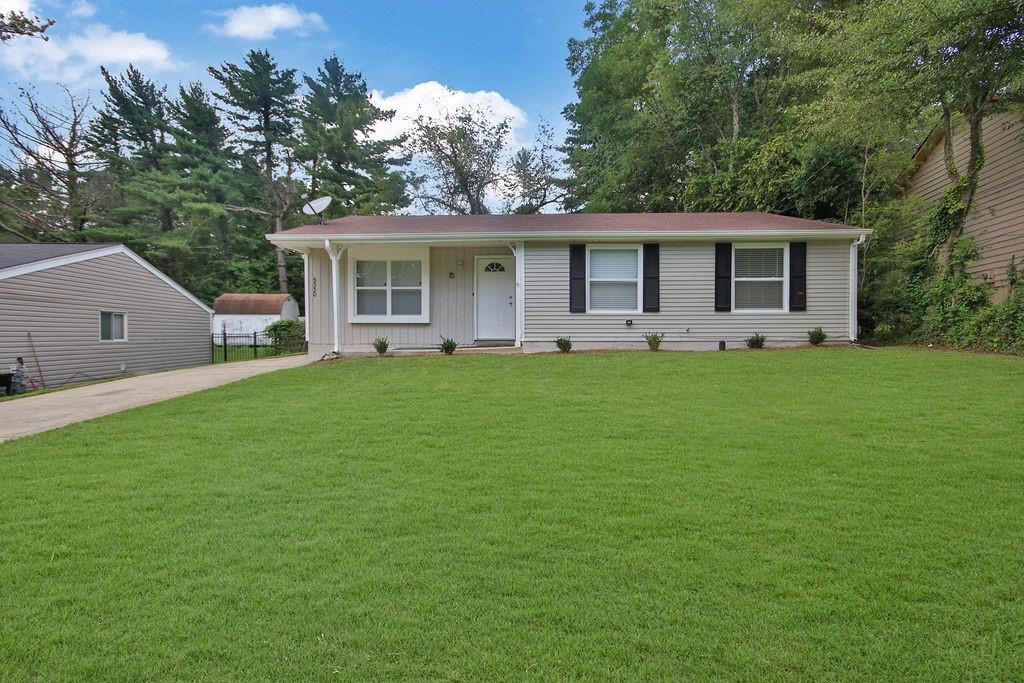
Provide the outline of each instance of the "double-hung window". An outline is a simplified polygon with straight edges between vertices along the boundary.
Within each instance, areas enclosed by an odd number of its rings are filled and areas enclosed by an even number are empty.
[[[350,258],[351,277],[350,281],[349,322],[428,322],[428,289],[427,274],[429,266],[429,250],[415,249],[392,253],[380,252],[353,253]]]
[[[587,283],[588,311],[599,312],[639,312],[641,308],[641,296],[640,275],[642,271],[642,247],[631,245],[589,245],[587,249]]]
[[[787,283],[786,278],[788,255],[788,246],[783,244],[755,244],[733,243],[733,291],[734,311],[772,311],[785,312],[787,308]]]
[[[126,341],[126,313],[100,311],[99,315],[100,341]]]

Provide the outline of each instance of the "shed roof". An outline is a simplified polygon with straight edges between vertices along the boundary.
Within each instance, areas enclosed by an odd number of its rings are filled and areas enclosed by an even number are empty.
[[[111,243],[0,243],[0,269],[18,266],[59,257],[96,250],[104,249],[115,245]]]
[[[214,314],[241,315],[278,315],[282,313],[282,309],[286,302],[293,297],[286,293],[267,294],[237,293],[226,293],[217,297],[213,303]]]

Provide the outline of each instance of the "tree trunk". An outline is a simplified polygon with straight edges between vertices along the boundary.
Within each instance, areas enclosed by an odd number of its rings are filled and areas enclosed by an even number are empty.
[[[288,293],[288,286],[287,265],[285,251],[279,247],[276,250],[276,261],[278,274],[279,290],[282,293]],[[279,212],[275,217],[275,233],[281,232],[283,229],[284,216]]]
[[[980,172],[983,161],[982,134],[981,130],[984,114],[973,106],[966,107],[963,114],[968,126],[968,155],[966,171],[961,175],[955,164],[952,148],[949,110],[943,105],[946,134],[944,145],[944,150],[948,173],[954,182],[963,182],[960,195],[963,206],[957,213],[955,222],[939,252],[939,261],[943,267],[947,266],[954,243],[962,235],[966,221],[972,208],[973,200],[977,190]]]

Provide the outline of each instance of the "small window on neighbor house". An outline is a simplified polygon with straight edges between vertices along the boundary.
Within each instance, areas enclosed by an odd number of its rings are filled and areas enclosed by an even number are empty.
[[[105,312],[100,312],[100,341],[124,341],[126,338],[126,315],[123,313]]]
[[[746,310],[781,311],[785,310],[785,272],[786,250],[785,246],[750,246],[734,244],[734,310]]]

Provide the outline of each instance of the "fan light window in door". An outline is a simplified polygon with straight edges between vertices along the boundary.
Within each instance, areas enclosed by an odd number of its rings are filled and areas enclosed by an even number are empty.
[[[485,265],[484,271],[489,273],[494,272],[505,272],[505,268],[503,264],[496,262],[492,262]]]

